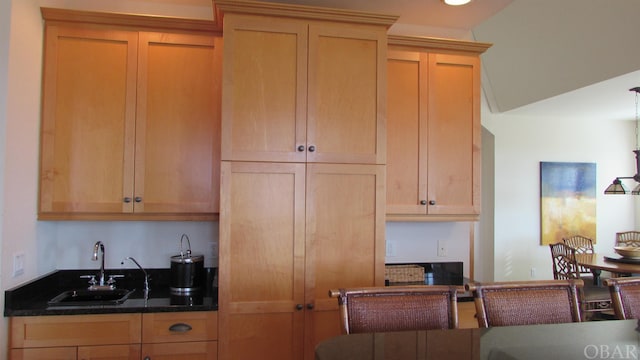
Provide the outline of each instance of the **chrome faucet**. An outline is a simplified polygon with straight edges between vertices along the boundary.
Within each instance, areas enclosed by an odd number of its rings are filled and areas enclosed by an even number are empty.
[[[97,262],[98,258],[98,252],[100,251],[102,256],[101,257],[101,263],[99,277],[98,282],[98,286],[102,287],[106,285],[105,280],[105,270],[104,263],[105,253],[105,249],[103,244],[101,241],[97,241],[94,245],[92,260]]]
[[[125,261],[126,260],[130,260],[135,263],[140,270],[144,273],[144,285],[145,299],[146,299],[149,289],[150,291],[149,284],[149,280],[148,275],[145,269],[137,262],[135,258],[131,257],[126,257],[125,259],[121,261],[121,265],[123,265]]]

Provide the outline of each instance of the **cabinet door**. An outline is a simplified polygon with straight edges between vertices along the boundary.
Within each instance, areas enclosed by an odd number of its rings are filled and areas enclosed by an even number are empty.
[[[135,168],[135,190],[131,195],[135,200],[135,212],[150,213],[213,213],[218,211],[219,183],[221,54],[221,37],[171,33],[144,33],[140,34],[137,104]]]
[[[346,287],[384,286],[384,215],[385,178],[384,165],[318,164],[307,164],[306,258],[305,304],[307,308],[305,323],[305,359],[313,359],[313,350],[320,341],[341,334],[337,299],[328,297],[329,290]]]
[[[81,360],[140,360],[141,348],[140,344],[131,344],[129,345],[116,345],[94,346],[84,346],[78,347],[78,359]]]
[[[301,21],[280,18],[276,20],[267,17],[227,14],[224,19],[224,36],[225,42],[224,67],[222,145],[222,160],[244,160],[298,162],[304,161],[306,156],[307,60],[307,24]]]
[[[431,54],[429,58],[429,86],[428,161],[428,188],[429,214],[480,214],[480,158],[481,154],[480,143],[481,134],[479,98],[480,82],[479,57],[473,56]]]
[[[427,143],[427,119],[428,115],[427,80],[428,55],[424,53],[407,51],[394,51],[390,50],[387,63],[388,69],[388,78],[387,163],[387,214],[420,215],[427,215]]]
[[[440,220],[468,218],[472,219],[480,212],[480,143],[479,92],[480,88],[479,61],[478,56],[450,55],[402,50],[390,50],[388,60],[388,115],[387,214],[393,220],[410,220],[431,218]]]
[[[137,32],[86,29],[55,25],[46,27],[43,84],[41,167],[39,214],[79,212],[106,213],[132,212],[134,204],[123,202],[124,195],[133,193],[134,148],[137,44]]]
[[[305,191],[305,164],[291,163],[222,162],[222,186],[219,251],[220,255],[219,286],[220,320],[219,349],[221,359],[260,359],[297,360],[302,359],[304,308],[304,275],[305,253],[304,245]]]
[[[72,315],[11,317],[10,322],[10,348],[26,348],[64,346],[85,346],[119,344],[133,344],[141,342],[141,314],[103,314],[99,315]]]
[[[308,149],[314,146],[314,151],[308,150],[307,162],[384,164],[386,157],[385,141],[386,105],[386,33],[384,28],[319,22],[314,22],[309,26],[308,113]]]
[[[142,359],[149,360],[217,360],[217,341],[202,341],[200,342],[168,343],[156,344],[142,344]]]

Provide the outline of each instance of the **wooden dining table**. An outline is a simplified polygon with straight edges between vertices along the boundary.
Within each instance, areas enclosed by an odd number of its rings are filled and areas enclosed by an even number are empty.
[[[592,272],[593,276],[594,285],[600,285],[601,281],[601,271],[607,271],[616,274],[640,274],[640,259],[630,259],[624,258],[616,254],[602,254],[596,253],[592,254],[584,253],[576,254],[576,260],[578,264],[588,269]]]

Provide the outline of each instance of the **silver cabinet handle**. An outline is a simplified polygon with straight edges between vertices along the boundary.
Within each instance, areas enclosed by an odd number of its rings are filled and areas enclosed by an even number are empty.
[[[189,324],[183,323],[178,323],[174,324],[169,327],[169,331],[174,332],[178,332],[182,333],[187,332],[192,330],[192,328]]]

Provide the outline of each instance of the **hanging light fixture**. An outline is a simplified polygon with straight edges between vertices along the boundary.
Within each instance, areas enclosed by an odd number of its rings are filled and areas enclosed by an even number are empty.
[[[636,130],[636,150],[632,151],[635,153],[636,161],[636,174],[633,176],[621,177],[617,177],[613,180],[612,184],[608,186],[604,192],[606,194],[627,194],[640,195],[640,146],[638,136],[639,127],[640,119],[638,111],[638,98],[640,91],[640,87],[634,87],[628,91],[635,91],[635,99],[636,111],[635,116],[636,124],[635,132]],[[635,180],[638,184],[630,193],[623,184],[621,179],[631,179]]]

